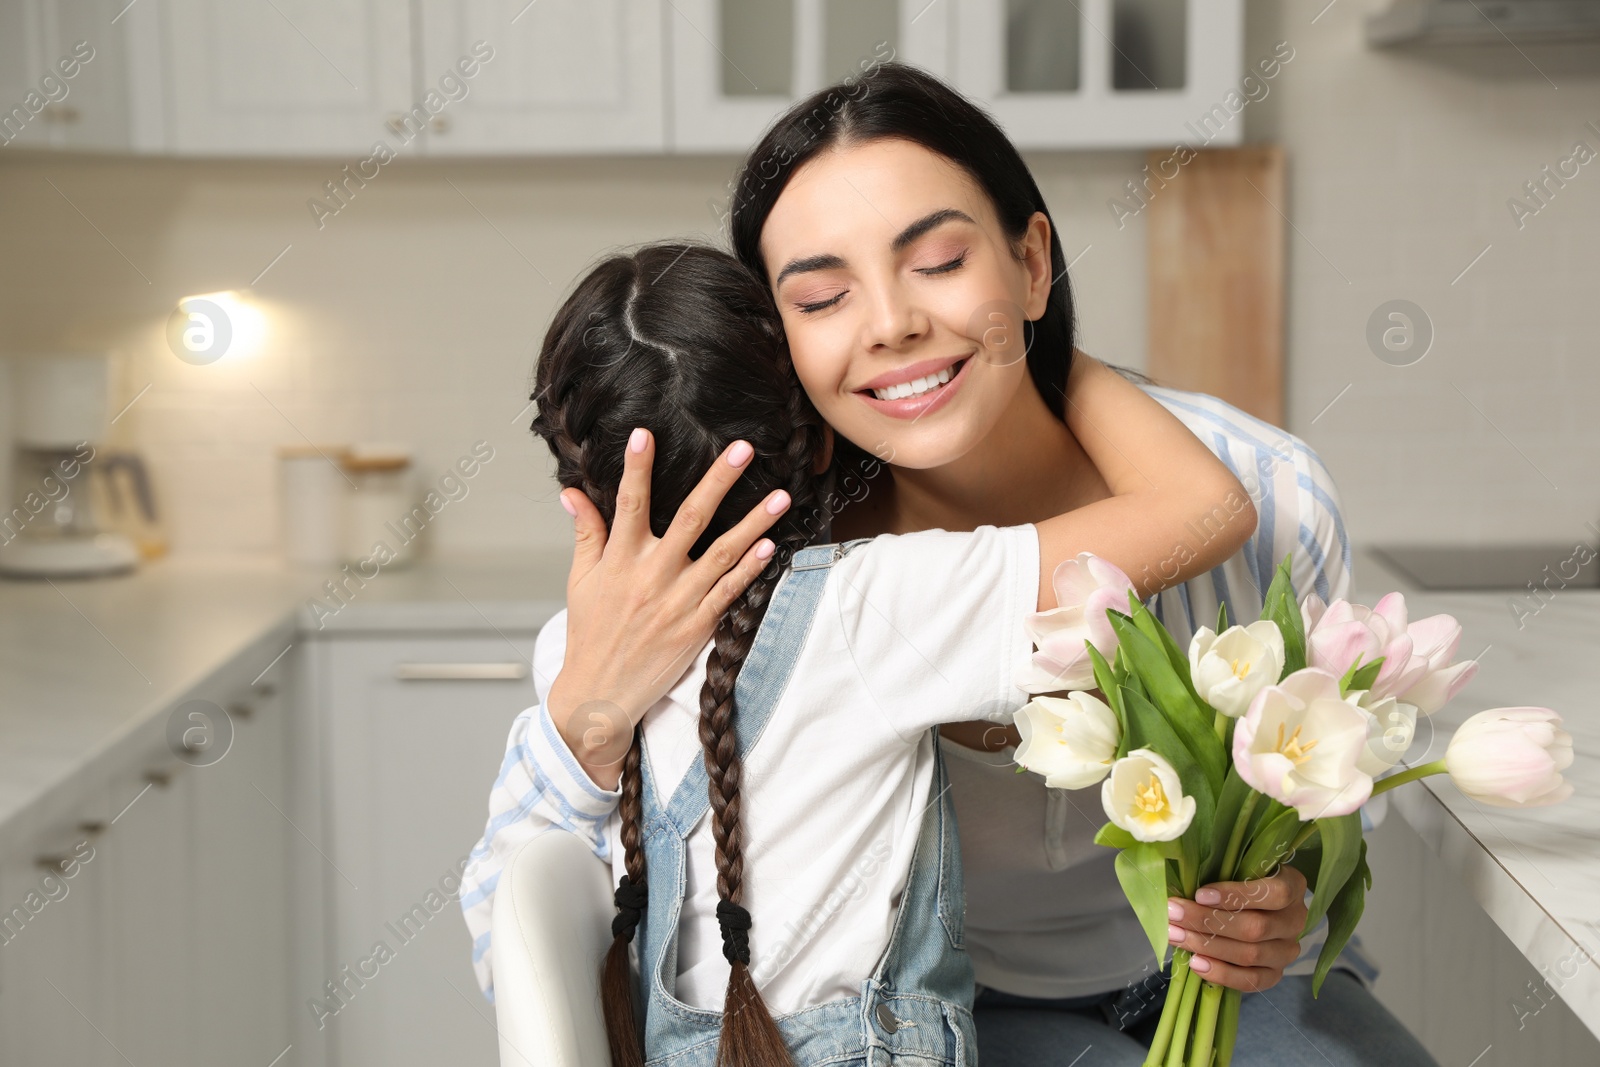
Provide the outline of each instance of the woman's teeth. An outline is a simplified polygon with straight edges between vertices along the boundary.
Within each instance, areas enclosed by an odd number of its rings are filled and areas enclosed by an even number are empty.
[[[958,362],[936,373],[907,382],[885,388],[871,390],[878,400],[895,400],[922,395],[949,382],[959,371],[963,361]]]

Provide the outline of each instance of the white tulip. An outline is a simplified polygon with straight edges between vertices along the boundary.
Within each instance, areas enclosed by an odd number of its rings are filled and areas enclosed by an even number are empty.
[[[1275,622],[1261,619],[1246,626],[1234,625],[1219,635],[1204,625],[1194,634],[1188,651],[1192,680],[1198,695],[1215,710],[1230,718],[1242,716],[1260,689],[1278,681],[1284,667],[1285,655],[1281,630]]]
[[[1120,726],[1114,711],[1105,703],[1087,692],[1076,691],[1063,698],[1045,696],[1035,697],[1017,713],[1015,723],[1022,740],[1015,753],[1015,761],[1020,765],[1044,776],[1046,785],[1053,788],[1079,789],[1098,783],[1110,771],[1120,739]]]
[[[1533,807],[1557,803],[1572,795],[1573,788],[1560,773],[1573,763],[1572,737],[1560,727],[1561,715],[1542,706],[1489,709],[1471,716],[1456,730],[1443,761],[1452,780],[1465,795],[1483,803],[1505,807]]]
[[[1158,842],[1174,840],[1182,835],[1193,820],[1196,810],[1196,799],[1184,794],[1178,774],[1169,762],[1152,749],[1136,749],[1114,763],[1109,776],[1102,786],[1102,803],[1109,820],[1141,842]]]

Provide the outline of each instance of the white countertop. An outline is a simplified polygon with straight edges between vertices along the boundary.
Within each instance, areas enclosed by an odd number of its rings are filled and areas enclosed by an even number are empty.
[[[162,559],[125,578],[46,582],[0,581],[0,848],[15,847],[49,812],[62,808],[78,774],[111,756],[129,738],[158,727],[159,718],[211,673],[247,651],[267,664],[278,650],[313,633],[537,629],[563,601],[568,556],[560,552],[449,559],[383,570],[337,612],[320,619],[311,606],[335,572],[293,567],[259,556]],[[1515,594],[1422,592],[1370,553],[1357,551],[1353,599],[1370,605],[1391,588],[1404,590],[1412,618],[1448,611],[1465,627],[1460,656],[1480,656],[1480,673],[1452,703],[1421,728],[1410,761],[1440,757],[1454,727],[1472,713],[1496,706],[1545,705],[1561,711],[1575,740],[1574,797],[1557,807],[1517,811],[1476,805],[1438,776],[1394,791],[1393,806],[1456,871],[1494,921],[1533,964],[1546,972],[1574,1012],[1600,1036],[1600,940],[1600,650],[1600,591],[1563,590],[1521,629],[1508,604]]]
[[[1479,658],[1479,673],[1447,707],[1419,725],[1417,739],[1405,762],[1413,764],[1442,757],[1455,727],[1472,714],[1494,707],[1545,706],[1560,712],[1574,740],[1575,760],[1566,774],[1576,789],[1573,797],[1557,806],[1516,810],[1478,804],[1462,795],[1445,776],[1434,776],[1392,791],[1392,806],[1447,863],[1510,940],[1539,968],[1573,1012],[1600,1037],[1600,770],[1600,590],[1558,589],[1534,615],[1523,614],[1521,627],[1511,604],[1538,605],[1514,592],[1421,592],[1407,577],[1368,552],[1356,552],[1352,600],[1371,606],[1384,592],[1403,591],[1411,620],[1445,611],[1464,627],[1458,658]]]
[[[158,560],[129,575],[98,579],[37,581],[0,580],[0,848],[13,848],[68,802],[78,774],[115,757],[118,747],[158,727],[162,715],[218,668],[250,650],[266,668],[277,653],[308,634],[374,631],[535,631],[564,602],[567,552],[484,555],[383,568],[360,588],[351,580],[347,604],[331,615],[312,610],[315,600],[337,608],[322,586],[337,570],[291,566],[272,558],[246,556],[178,557]]]

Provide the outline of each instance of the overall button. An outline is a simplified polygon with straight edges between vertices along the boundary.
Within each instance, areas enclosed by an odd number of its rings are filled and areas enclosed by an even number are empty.
[[[876,1008],[876,1012],[879,1023],[891,1035],[897,1031],[899,1024],[887,1003],[879,1002]]]

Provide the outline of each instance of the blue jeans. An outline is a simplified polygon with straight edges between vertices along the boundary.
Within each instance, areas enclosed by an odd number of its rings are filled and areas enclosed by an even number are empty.
[[[1244,995],[1232,1067],[1437,1067],[1436,1061],[1354,975],[1337,969],[1328,974],[1318,998],[1312,1000],[1310,976],[1290,976],[1267,991]],[[1021,997],[980,986],[974,1010],[981,1064],[988,1067],[1138,1067],[1143,1063],[1160,1013],[1160,998],[1116,993],[1056,1000]]]

